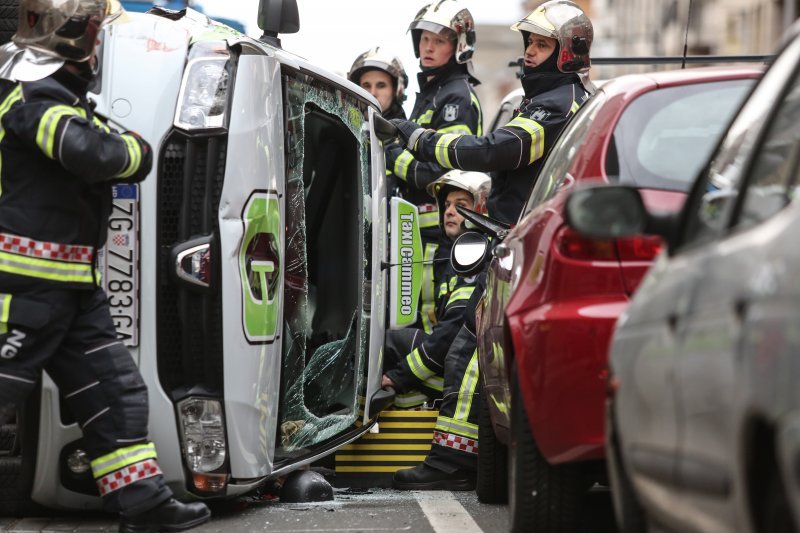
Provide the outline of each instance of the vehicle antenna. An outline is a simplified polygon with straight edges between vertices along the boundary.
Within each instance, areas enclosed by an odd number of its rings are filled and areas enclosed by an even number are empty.
[[[683,59],[681,67],[683,69],[685,69],[686,63],[686,59],[688,51],[688,38],[691,19],[692,7],[692,0],[689,0],[689,5],[687,17],[687,23],[686,27],[684,44],[683,55]]]

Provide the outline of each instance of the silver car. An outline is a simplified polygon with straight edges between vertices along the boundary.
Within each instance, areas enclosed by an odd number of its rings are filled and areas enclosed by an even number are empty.
[[[671,218],[647,212],[637,191],[621,187],[601,187],[576,191],[568,202],[568,222],[582,233],[602,237],[656,232],[668,240],[668,250],[659,257],[616,326],[610,353],[611,377],[608,384],[608,456],[616,514],[622,531],[646,531],[648,525],[679,532],[795,532],[800,521],[800,254],[800,204],[797,200],[800,154],[800,25],[796,24],[787,35],[785,45],[741,109],[693,187],[681,215]]]

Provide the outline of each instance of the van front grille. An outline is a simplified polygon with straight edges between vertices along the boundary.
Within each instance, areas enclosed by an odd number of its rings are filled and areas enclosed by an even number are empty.
[[[218,287],[211,290],[199,291],[178,283],[173,273],[175,267],[170,261],[170,252],[175,245],[197,237],[214,235],[214,242],[219,243],[219,229],[217,215],[224,178],[227,139],[226,135],[208,136],[190,136],[174,130],[165,141],[158,169],[158,207],[157,242],[159,257],[157,303],[157,350],[159,376],[162,386],[169,392],[188,388],[201,387],[222,392],[223,367],[222,320],[221,292]],[[216,247],[212,245],[212,261],[219,258]]]

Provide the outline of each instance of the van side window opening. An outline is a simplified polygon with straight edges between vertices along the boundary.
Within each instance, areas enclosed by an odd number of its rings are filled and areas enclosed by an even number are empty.
[[[365,125],[363,105],[357,99],[305,75],[293,73],[286,78],[288,99],[287,105],[286,234],[283,335],[282,402],[280,406],[276,461],[291,454],[293,450],[319,444],[354,424],[360,417],[364,394],[367,352],[365,346],[367,320],[361,315],[364,291],[370,272],[364,268],[366,242],[365,196],[369,194],[369,147],[363,132]]]

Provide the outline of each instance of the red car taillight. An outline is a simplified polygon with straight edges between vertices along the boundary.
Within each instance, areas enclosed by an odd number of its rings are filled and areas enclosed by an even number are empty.
[[[617,247],[620,261],[651,261],[661,252],[664,242],[659,236],[635,236],[631,237],[617,239]]]
[[[585,237],[569,227],[563,227],[557,234],[555,240],[555,245],[560,253],[564,256],[571,259],[589,261],[618,261],[617,252],[614,239],[596,239]]]
[[[649,236],[637,236],[613,239],[601,239],[585,237],[569,227],[564,227],[556,235],[555,244],[559,252],[564,256],[571,259],[586,261],[652,261],[661,250],[663,243],[661,237]]]

